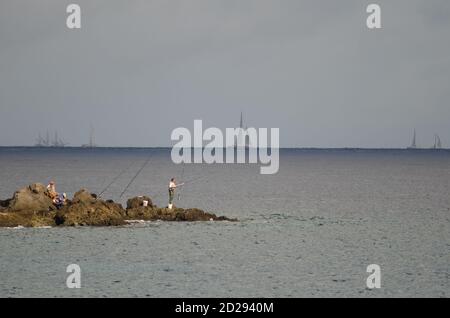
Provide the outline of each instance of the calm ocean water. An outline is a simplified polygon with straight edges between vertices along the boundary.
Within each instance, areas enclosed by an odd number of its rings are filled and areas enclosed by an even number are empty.
[[[11,196],[15,190],[30,183],[56,180],[58,190],[72,196],[80,187],[98,193],[123,172],[102,197],[125,203],[127,198],[137,195],[150,195],[159,207],[167,204],[167,183],[172,175],[182,181],[202,178],[183,187],[175,204],[182,207],[196,207],[238,219],[238,223],[176,223],[154,222],[115,228],[0,229],[0,297],[72,296],[231,297],[293,297],[320,296],[355,297],[450,296],[450,152],[385,150],[281,150],[279,174],[273,175],[259,175],[259,165],[230,164],[226,165],[173,165],[168,149],[74,149],[0,148],[0,197],[4,199]],[[73,263],[80,265],[82,272],[82,288],[75,290],[66,288],[66,267]],[[381,265],[382,289],[366,289],[366,269],[369,264]],[[148,158],[149,162],[121,199],[120,194]]]

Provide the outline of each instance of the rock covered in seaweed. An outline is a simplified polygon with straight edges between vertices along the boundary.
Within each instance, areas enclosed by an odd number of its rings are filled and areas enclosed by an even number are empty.
[[[0,227],[10,227],[23,226],[27,227],[50,226],[112,226],[123,225],[132,220],[147,220],[152,221],[156,220],[171,221],[237,221],[222,216],[218,217],[214,214],[199,209],[161,208],[154,205],[150,197],[146,196],[135,197],[127,200],[127,209],[111,200],[104,200],[86,190],[82,189],[75,194],[72,200],[68,200],[62,208],[58,210],[49,197],[45,186],[41,184],[34,184],[17,191],[11,199],[0,201]],[[143,201],[148,201],[145,207]]]
[[[154,220],[173,221],[236,221],[236,219],[232,219],[222,216],[219,217],[214,214],[198,209],[183,209],[174,207],[173,209],[163,208],[159,208],[155,205],[143,206],[142,201],[143,201],[142,197],[136,197],[128,200],[126,215],[127,220],[145,220],[150,221]],[[150,199],[147,196],[144,200]],[[149,205],[151,201],[149,200]]]
[[[132,209],[142,207],[144,207],[144,201],[148,202],[147,203],[147,207],[153,208],[153,204],[151,198],[147,196],[137,196],[139,197],[134,197],[127,200],[127,209]]]
[[[91,193],[85,189],[82,189],[80,190],[74,194],[74,196],[70,203],[73,204],[77,204],[81,203],[86,204],[92,204],[96,202],[97,198],[97,196],[96,195]]]
[[[55,219],[56,212],[45,212],[23,211],[18,211],[14,212],[0,212],[0,227],[16,227],[20,226],[27,227],[33,227],[56,226]]]
[[[37,183],[29,186],[16,191],[11,199],[7,200],[8,202],[6,207],[8,211],[23,211],[46,212],[51,211],[56,209],[52,201],[48,195],[46,187],[42,184]]]
[[[65,226],[86,225],[98,226],[119,225],[125,224],[124,218],[125,212],[121,205],[113,202],[97,199],[96,195],[92,194],[84,189],[77,192],[74,196],[72,200],[68,200],[65,206],[58,210],[48,195],[46,187],[42,184],[34,184],[16,191],[11,199],[0,202],[1,207],[0,214],[0,227],[10,227],[23,226],[27,227],[50,226],[61,225]]]
[[[224,216],[219,216],[219,217],[214,214],[206,212],[202,210],[194,208],[190,208],[190,209],[183,210],[180,212],[176,213],[176,216],[175,221],[237,221],[234,219],[230,219]]]
[[[54,218],[56,213],[56,208],[53,204],[52,200],[48,197],[46,187],[42,184],[36,183],[20,189],[14,193],[12,198],[6,200],[0,201],[0,227],[13,227],[22,226],[29,227],[54,226],[55,224]]]
[[[125,223],[124,219],[125,211],[121,205],[112,201],[106,201],[99,199],[94,195],[90,193],[86,190],[82,189],[75,194],[73,200],[56,212],[55,221],[57,225],[74,226],[105,226],[124,225]]]

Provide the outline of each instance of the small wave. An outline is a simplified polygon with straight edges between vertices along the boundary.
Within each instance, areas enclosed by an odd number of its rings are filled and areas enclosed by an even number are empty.
[[[30,227],[26,227],[19,225],[20,226],[12,227],[4,227],[7,229],[17,230],[24,229],[50,229],[54,227],[50,226],[44,226]]]
[[[10,229],[14,230],[21,229],[25,229],[25,227],[20,225],[19,226],[13,227],[6,227],[6,229]]]
[[[138,220],[126,220],[124,221],[128,224],[145,224],[150,222],[152,221]]]
[[[125,227],[157,227],[161,225],[161,222],[158,220],[154,221],[148,220],[125,220],[126,224],[125,223]]]

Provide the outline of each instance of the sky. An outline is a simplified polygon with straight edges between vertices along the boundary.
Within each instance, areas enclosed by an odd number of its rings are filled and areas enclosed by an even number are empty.
[[[38,134],[55,131],[71,146],[78,146],[89,141],[90,124],[95,128],[95,142],[101,146],[171,146],[170,134],[174,128],[183,127],[193,130],[193,119],[202,119],[204,127],[237,128],[241,111],[246,125],[258,128],[279,128],[281,147],[333,147],[402,148],[410,145],[413,129],[417,129],[419,146],[428,147],[434,143],[434,134],[438,132],[444,145],[450,148],[450,0],[398,0],[394,1],[330,0],[156,0],[95,0],[1,0],[0,5],[0,146],[33,145]],[[382,29],[368,30],[366,8],[371,2],[381,5]],[[71,30],[66,27],[66,8],[71,2],[81,6],[81,29]]]

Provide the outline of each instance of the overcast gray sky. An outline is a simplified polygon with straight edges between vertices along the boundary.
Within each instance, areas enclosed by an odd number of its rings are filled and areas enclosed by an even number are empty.
[[[224,128],[238,125],[241,110],[248,125],[258,127],[279,127],[281,147],[406,147],[410,142],[413,129],[417,128],[419,145],[432,146],[434,133],[439,133],[445,146],[450,146],[450,0],[396,0],[392,1],[330,0],[190,0],[126,1],[120,0],[72,1],[50,0],[1,0],[0,5],[0,145],[32,145],[38,133],[56,130],[73,147],[88,142],[90,123],[95,126],[96,143],[103,146],[170,146],[170,131],[181,126],[192,129],[194,119],[203,119],[204,125]],[[366,28],[366,8],[369,3],[379,3],[382,9],[382,29],[374,31]],[[66,26],[66,8],[69,3],[78,3],[82,10],[82,30],[69,30]]]

